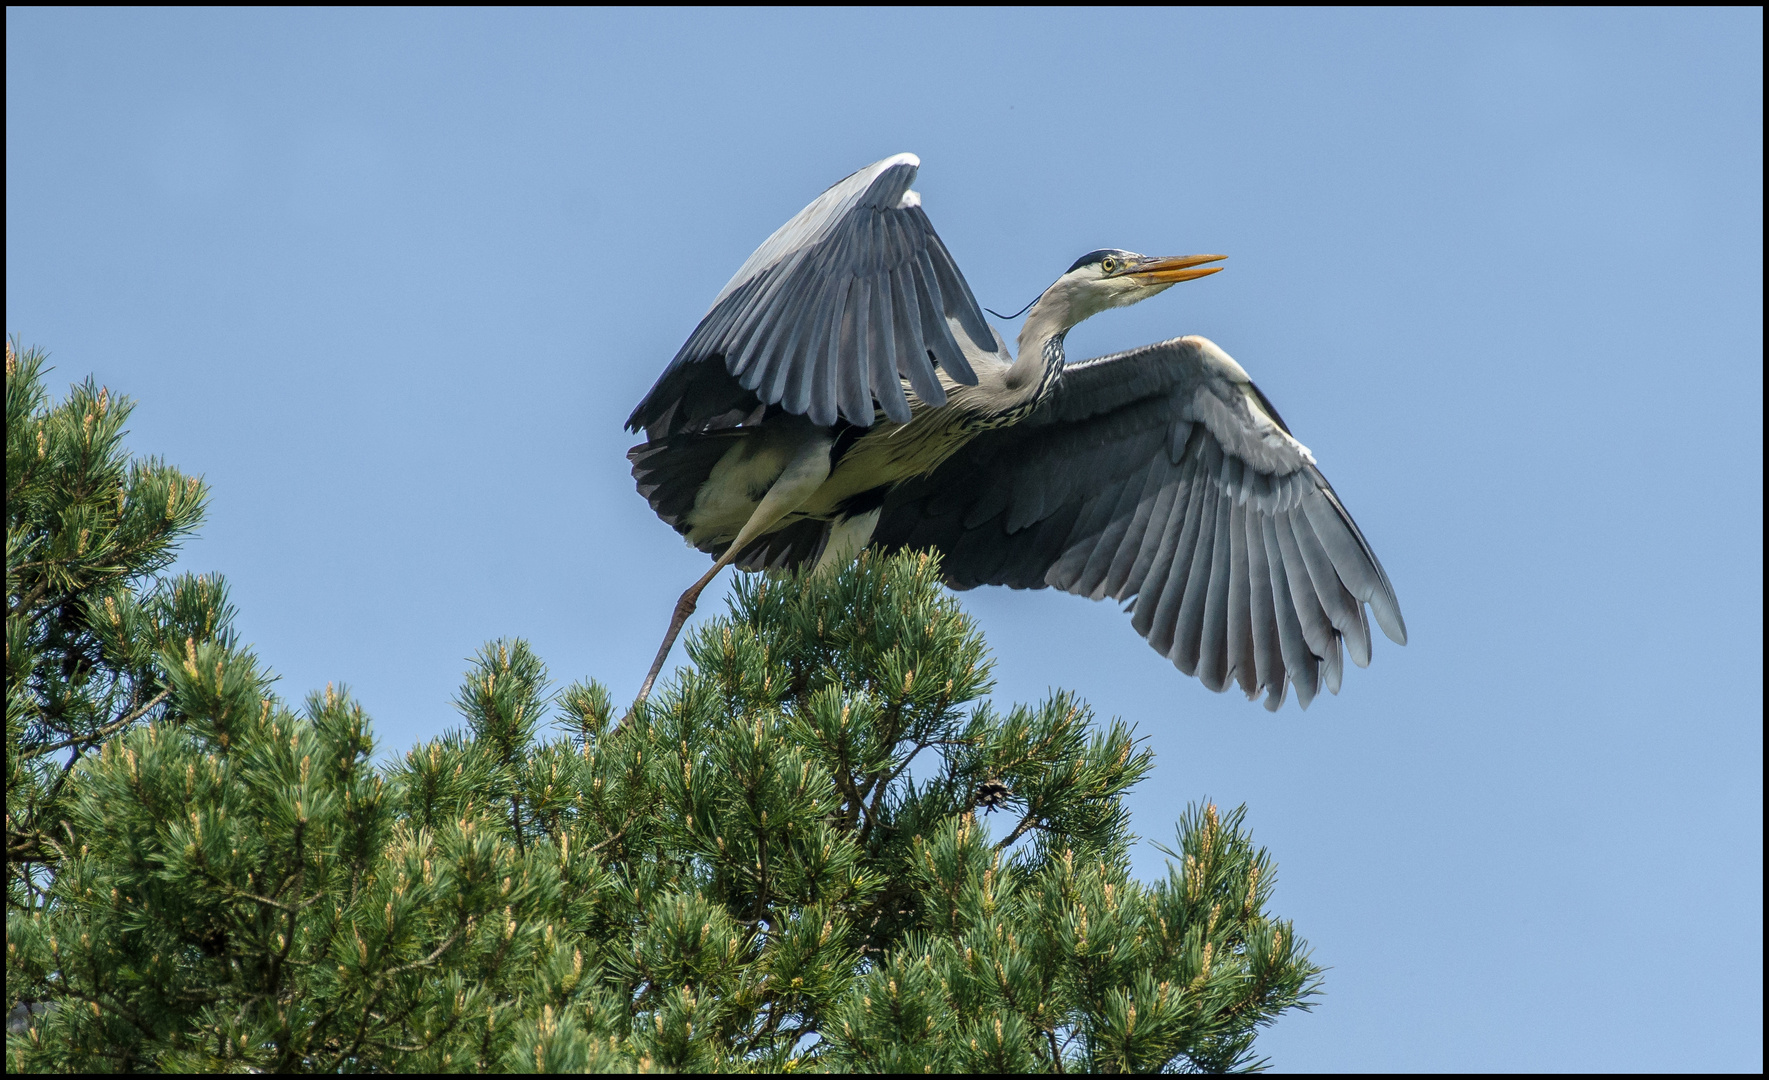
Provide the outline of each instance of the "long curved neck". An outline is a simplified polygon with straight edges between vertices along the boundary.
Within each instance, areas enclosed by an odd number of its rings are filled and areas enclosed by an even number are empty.
[[[1040,387],[1056,377],[1060,372],[1065,359],[1064,344],[1066,333],[1080,319],[1071,319],[1070,305],[1054,290],[1050,290],[1036,302],[1028,313],[1019,334],[1017,356],[1006,377],[1007,386],[1014,389]]]

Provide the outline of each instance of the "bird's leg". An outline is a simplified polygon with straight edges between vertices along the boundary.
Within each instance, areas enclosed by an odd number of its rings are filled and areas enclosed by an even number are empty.
[[[719,557],[708,571],[682,594],[676,605],[666,634],[634,703],[634,709],[646,699],[682,627],[696,609],[699,595],[724,567],[734,560],[739,549],[734,541],[724,554]]]
[[[826,433],[819,431],[794,452],[780,476],[776,479],[736,537],[705,574],[684,592],[678,601],[665,637],[628,716],[646,699],[682,627],[695,610],[699,596],[723,568],[736,560],[743,550],[801,504],[820,487],[829,474],[831,440]]]
[[[839,518],[832,522],[824,548],[815,565],[814,572],[818,574],[831,573],[848,565],[870,541],[881,513],[879,507],[856,516]]]

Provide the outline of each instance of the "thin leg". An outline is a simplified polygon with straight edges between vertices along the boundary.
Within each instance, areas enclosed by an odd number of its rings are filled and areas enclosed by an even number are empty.
[[[645,701],[683,626],[696,609],[699,596],[723,568],[735,560],[748,545],[804,502],[828,477],[830,466],[829,451],[833,441],[825,433],[819,432],[798,449],[733,541],[708,571],[683,594],[678,601],[667,632],[644,683],[627,716]]]
[[[825,546],[815,565],[815,572],[820,573],[841,569],[851,563],[870,541],[881,514],[881,509],[875,509],[853,517],[839,518],[832,522]]]
[[[698,597],[724,567],[734,560],[739,549],[734,542],[727,550],[700,579],[684,592],[679,599],[664,639],[634,703],[635,707],[646,699],[672,648],[675,641],[686,621],[696,611]]]

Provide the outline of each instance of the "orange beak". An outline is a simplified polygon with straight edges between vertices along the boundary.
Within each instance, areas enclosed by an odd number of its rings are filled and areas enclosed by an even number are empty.
[[[1151,259],[1126,270],[1126,274],[1146,284],[1169,284],[1191,280],[1219,272],[1225,267],[1199,265],[1226,259],[1224,255],[1205,254]]]

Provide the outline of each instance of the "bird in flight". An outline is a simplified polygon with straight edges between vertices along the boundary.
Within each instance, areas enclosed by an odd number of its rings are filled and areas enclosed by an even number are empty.
[[[843,564],[862,550],[937,549],[949,587],[1050,588],[1127,603],[1133,628],[1177,667],[1219,693],[1233,683],[1275,712],[1292,684],[1304,709],[1323,685],[1339,692],[1345,648],[1360,667],[1372,658],[1366,604],[1387,637],[1403,645],[1407,634],[1394,592],[1376,555],[1303,444],[1237,362],[1205,337],[1187,336],[1072,364],[1065,361],[1064,335],[1082,320],[1219,271],[1222,255],[1151,257],[1113,248],[1084,254],[1029,306],[1014,353],[988,323],[912,188],[920,159],[901,153],[859,170],[829,188],[766,240],[737,271],[626,424],[646,440],[628,452],[639,491],[663,520],[716,561],[682,596],[638,700],[644,700],[704,587],[728,564],[752,571]]]

